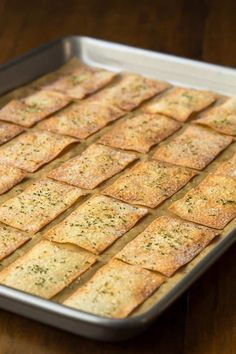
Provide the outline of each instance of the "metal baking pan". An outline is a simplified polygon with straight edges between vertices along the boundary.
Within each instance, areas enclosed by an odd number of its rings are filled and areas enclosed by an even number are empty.
[[[59,68],[73,57],[77,57],[87,64],[117,71],[123,70],[136,72],[144,75],[169,81],[179,85],[206,89],[228,95],[236,95],[236,70],[229,68],[199,62],[122,45],[85,37],[72,36],[49,43],[5,65],[0,66],[0,95],[27,83],[41,76]],[[161,296],[157,302],[149,306],[149,309],[137,313],[126,319],[109,319],[68,308],[55,302],[42,299],[4,286],[0,286],[0,307],[4,309],[83,336],[100,340],[124,340],[140,333],[145,329],[212,264],[229,248],[235,240],[236,232],[226,228],[224,235],[204,254],[175,283],[172,287]]]

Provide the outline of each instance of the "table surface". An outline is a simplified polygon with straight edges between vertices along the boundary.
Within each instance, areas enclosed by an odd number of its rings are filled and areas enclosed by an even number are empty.
[[[219,64],[236,67],[236,20],[236,2],[227,0],[199,1],[195,0],[163,1],[131,1],[107,0],[67,1],[42,0],[37,2],[24,0],[0,0],[0,65],[36,46],[53,39],[72,34],[85,35],[127,44]],[[64,354],[71,353],[90,354],[147,353],[170,354],[234,354],[236,349],[236,268],[233,263],[236,249],[234,244],[221,259],[213,266],[143,334],[134,339],[119,343],[101,343],[82,338],[0,310],[0,354],[6,354]]]

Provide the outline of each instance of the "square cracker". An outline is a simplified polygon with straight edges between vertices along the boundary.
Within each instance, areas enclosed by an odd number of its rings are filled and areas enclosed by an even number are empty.
[[[181,199],[173,203],[169,208],[169,210],[183,218],[197,223],[218,229],[223,229],[236,215],[236,181],[234,178],[218,175],[209,175],[196,187],[192,189]]]
[[[219,175],[227,176],[231,177],[236,178],[236,153],[235,153],[232,158],[225,162],[220,164],[219,167],[212,173]]]
[[[93,101],[99,101],[103,103],[107,103],[115,105],[121,109],[126,111],[130,111],[137,107],[144,101],[165,90],[170,86],[168,83],[150,79],[136,74],[131,74],[127,73],[123,74],[121,80],[114,86],[110,88],[103,90],[96,95],[90,98]]]
[[[142,113],[134,117],[119,123],[104,135],[103,135],[99,141],[100,143],[114,147],[127,150],[132,150],[144,153],[148,152],[152,146],[157,144],[172,134],[176,131],[181,127],[180,123],[162,115],[156,114],[144,114]]]
[[[147,161],[143,161],[137,164],[126,173],[120,177],[111,185],[103,191],[103,193],[130,203],[139,204],[153,208],[168,198],[184,186],[196,173],[184,167],[177,166],[153,160],[149,160]]]
[[[76,99],[82,99],[87,95],[92,93],[100,89],[110,83],[117,74],[116,73],[101,69],[95,69],[82,65],[79,67],[74,69],[70,72],[63,74],[58,77],[51,83],[42,87],[44,89],[46,89],[64,93],[70,97]]]
[[[8,191],[9,190],[24,179],[26,177],[26,173],[23,171],[15,167],[0,163],[0,195]]]
[[[68,298],[62,304],[84,311],[105,317],[122,318],[127,317],[133,310],[147,299],[164,281],[164,277],[158,274],[149,271],[140,267],[126,264],[121,261],[114,259],[98,270],[92,278],[84,285]]]
[[[97,254],[102,252],[113,243],[113,242],[124,234],[134,226],[141,217],[148,213],[147,209],[139,208],[105,196],[96,196],[81,205],[64,220],[53,228],[48,231],[44,236],[50,240],[62,243],[70,243],[75,244],[93,253]]]
[[[72,205],[79,197],[86,193],[78,188],[48,179],[43,179],[35,182],[28,186],[23,192],[12,198],[4,202],[0,207],[0,221],[6,224],[27,232],[35,233]]]
[[[29,131],[22,134],[8,144],[0,148],[0,162],[12,165],[28,172],[32,172],[36,171],[39,167],[51,161],[52,160],[69,145],[77,141],[76,139],[69,137],[65,137],[49,132],[39,130],[35,131]]]
[[[10,287],[48,299],[50,299],[67,286],[80,275],[86,271],[96,260],[95,256],[83,250],[71,250],[60,246],[47,240],[43,240],[37,244],[29,251],[1,272],[0,273],[0,284],[6,285]]]
[[[24,131],[24,128],[17,125],[5,122],[0,122],[0,145],[10,140]]]
[[[115,106],[102,104],[98,102],[91,102],[87,100],[82,103],[75,103],[70,106],[58,114],[42,122],[39,126],[43,129],[64,135],[68,135],[77,138],[84,139],[93,134],[102,128],[109,123],[117,119],[126,113]]]
[[[219,232],[205,227],[168,216],[163,216],[156,219],[140,234],[123,248],[116,256],[118,258],[130,264],[137,265],[150,270],[157,271],[169,277],[179,268],[187,263],[191,260],[207,246],[208,244]]]
[[[160,160],[196,169],[201,170],[205,167],[224,149],[232,142],[232,137],[224,136],[216,132],[209,129],[194,125],[190,125],[184,132],[171,140],[168,143],[161,146],[155,152],[153,157]]]
[[[236,97],[229,99],[224,103],[209,110],[204,114],[203,113],[202,117],[194,122],[195,123],[203,125],[208,126],[213,129],[222,133],[235,136],[236,134]]]
[[[31,236],[28,235],[10,227],[2,224],[0,224],[0,261],[6,257],[8,256],[25,243],[29,240],[30,240]]]
[[[16,123],[20,125],[25,127],[29,127],[51,114],[64,107],[71,101],[71,99],[61,94],[53,92],[47,91],[38,91],[25,98],[21,99],[15,99],[11,101],[5,106],[0,110],[0,119],[6,121]]]
[[[59,167],[49,173],[48,177],[76,186],[87,189],[92,189],[94,188],[104,181],[123,170],[128,164],[137,159],[137,155],[116,150],[112,148],[98,144],[93,144],[86,149],[82,154],[75,157],[66,162]]]
[[[144,108],[145,111],[149,113],[160,113],[171,117],[179,121],[183,122],[187,120],[192,113],[201,111],[202,110],[211,104],[216,100],[216,94],[206,91],[201,91],[193,89],[187,88],[176,87],[165,95],[159,99],[149,103]]]

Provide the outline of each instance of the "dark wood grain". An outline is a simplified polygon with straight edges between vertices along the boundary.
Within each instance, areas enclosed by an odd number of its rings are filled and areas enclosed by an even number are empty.
[[[42,0],[35,1],[0,0],[0,65],[32,48],[52,39],[71,34],[78,34],[96,37],[210,62],[236,67],[236,2],[227,0],[203,1],[188,0],[170,1],[120,1],[116,0],[58,1]],[[0,311],[0,354],[65,354],[70,353],[91,354],[145,353],[172,354],[233,354],[236,350],[236,269],[234,265],[236,246],[233,246],[222,258],[152,325],[150,329],[137,338],[121,343],[100,343],[81,338],[4,311]]]

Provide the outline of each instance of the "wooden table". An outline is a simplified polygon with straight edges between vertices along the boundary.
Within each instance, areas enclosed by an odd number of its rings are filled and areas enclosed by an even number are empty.
[[[171,1],[108,1],[95,0],[79,1],[50,1],[0,0],[0,65],[32,48],[52,39],[71,34],[80,34],[119,42],[150,49],[229,66],[236,67],[236,1],[191,1],[187,0]],[[234,245],[217,263],[153,324],[151,328],[138,338],[121,343],[99,343],[75,336],[4,311],[0,311],[0,354],[66,354],[70,353],[91,354],[139,353],[178,354],[232,354],[236,352],[236,268],[234,264],[236,245]]]

